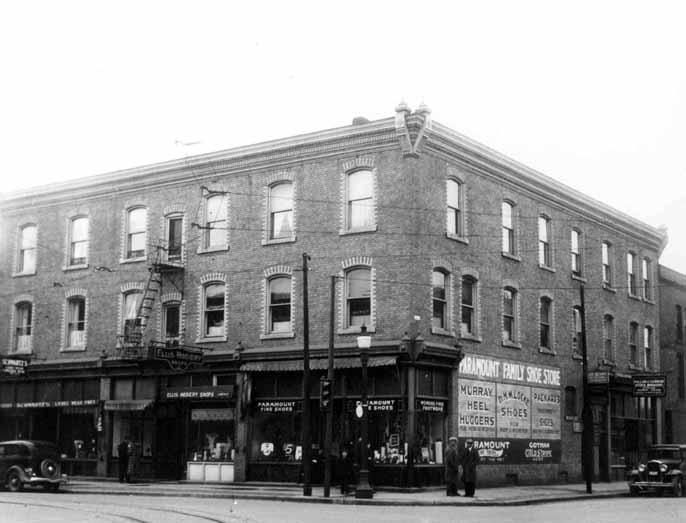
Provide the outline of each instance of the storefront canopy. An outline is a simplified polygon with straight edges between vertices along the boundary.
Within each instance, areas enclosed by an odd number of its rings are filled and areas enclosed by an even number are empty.
[[[105,401],[104,406],[105,410],[114,411],[139,411],[143,410],[147,407],[152,404],[153,400],[149,400],[145,399],[137,400],[130,399],[128,400],[109,400]]]
[[[244,372],[266,372],[289,371],[303,371],[303,360],[287,360],[285,361],[275,361],[249,362],[242,365],[239,369]],[[334,368],[338,369],[361,368],[361,362],[359,357],[334,358]],[[397,360],[396,356],[371,356],[368,361],[368,367],[378,367],[395,365]],[[315,370],[326,370],[328,367],[328,358],[314,358],[310,360],[310,369]]]

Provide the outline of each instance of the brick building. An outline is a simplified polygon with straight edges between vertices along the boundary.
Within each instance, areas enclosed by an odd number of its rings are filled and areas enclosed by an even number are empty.
[[[663,405],[664,411],[664,441],[670,443],[681,443],[686,441],[686,385],[685,381],[686,369],[685,357],[686,353],[686,324],[684,316],[686,312],[686,276],[660,264],[659,269],[660,301],[660,339],[661,365],[667,381],[666,394]]]
[[[371,122],[359,118],[350,126],[17,192],[2,200],[0,335],[7,364],[0,380],[0,439],[21,436],[59,441],[73,473],[117,475],[117,445],[125,436],[133,441],[140,475],[199,479],[298,480],[301,454],[303,339],[303,253],[309,254],[309,334],[312,370],[312,435],[315,452],[322,447],[323,419],[316,401],[329,343],[330,283],[334,275],[334,452],[354,447],[361,429],[354,413],[361,396],[358,336],[363,324],[372,336],[369,363],[369,438],[375,483],[397,485],[441,483],[443,444],[449,435],[474,438],[484,462],[479,475],[486,482],[553,480],[580,476],[581,348],[580,286],[585,286],[587,345],[594,377],[595,463],[600,479],[635,456],[642,446],[661,438],[657,401],[631,398],[631,373],[659,369],[657,261],[666,241],[665,234],[433,122],[426,106],[413,112],[401,103],[394,117]]]

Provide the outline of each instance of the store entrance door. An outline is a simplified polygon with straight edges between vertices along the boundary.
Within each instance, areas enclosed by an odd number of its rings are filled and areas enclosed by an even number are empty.
[[[184,436],[187,430],[186,425],[186,416],[182,415],[179,409],[169,405],[166,410],[160,408],[160,414],[167,414],[163,417],[158,417],[156,431],[156,445],[154,473],[156,477],[163,479],[172,479],[176,480],[185,479],[185,468],[187,451],[184,446]]]

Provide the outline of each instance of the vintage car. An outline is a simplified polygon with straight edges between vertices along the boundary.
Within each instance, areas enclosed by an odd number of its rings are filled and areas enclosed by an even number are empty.
[[[48,442],[27,440],[0,441],[0,487],[4,486],[14,493],[20,491],[26,486],[41,486],[50,491],[57,491],[61,484],[68,482],[66,475],[61,474],[60,463],[60,457],[56,445]]]
[[[638,495],[639,493],[652,491],[661,496],[665,491],[669,491],[675,496],[686,496],[684,481],[686,481],[686,444],[660,444],[651,446],[648,452],[647,459],[628,473],[628,483],[630,495]]]

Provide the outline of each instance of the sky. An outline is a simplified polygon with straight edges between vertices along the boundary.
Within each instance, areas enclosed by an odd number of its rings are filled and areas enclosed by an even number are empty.
[[[0,193],[350,124],[356,115],[374,119],[390,117],[401,98],[414,108],[423,102],[431,108],[433,119],[516,160],[644,222],[668,228],[669,242],[660,263],[686,274],[686,162],[684,152],[686,141],[686,4],[682,2],[534,1],[315,1],[71,1],[3,0],[0,6]]]

